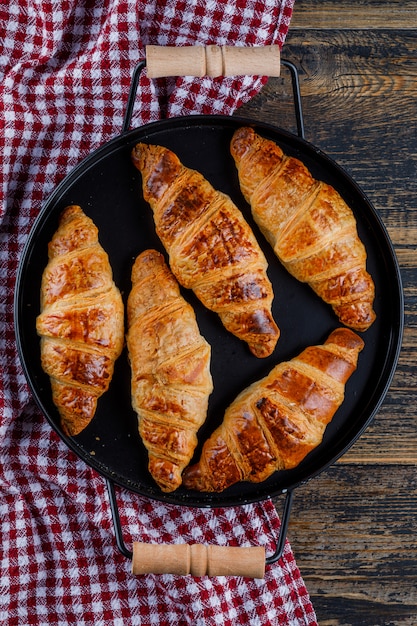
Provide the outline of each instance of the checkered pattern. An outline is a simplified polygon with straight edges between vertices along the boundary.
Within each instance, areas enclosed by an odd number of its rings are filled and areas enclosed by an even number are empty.
[[[17,262],[31,225],[49,193],[82,158],[120,132],[133,67],[142,56],[144,44],[230,44],[249,45],[283,43],[291,17],[293,0],[188,0],[100,0],[95,2],[70,0],[3,0],[0,7],[0,87],[1,153],[0,184],[0,345],[2,364],[0,375],[0,503],[1,555],[0,622],[6,626],[73,624],[89,626],[182,625],[280,624],[303,626],[316,624],[314,611],[288,542],[281,562],[267,568],[265,581],[220,577],[214,579],[172,576],[131,576],[129,562],[117,551],[105,483],[63,444],[33,404],[18,361],[13,334],[13,298]],[[272,551],[280,522],[271,502],[222,510],[190,509],[153,502],[121,489],[117,490],[121,519],[127,544],[133,540],[172,543],[180,541],[236,545],[264,545]],[[138,99],[133,118],[134,126],[166,116],[213,112],[230,113],[260,90],[265,78],[170,79],[151,82],[144,71],[141,77]]]

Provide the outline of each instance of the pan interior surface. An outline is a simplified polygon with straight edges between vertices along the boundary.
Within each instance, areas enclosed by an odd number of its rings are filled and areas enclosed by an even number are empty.
[[[43,208],[29,236],[19,265],[15,299],[15,322],[18,347],[24,371],[36,401],[51,425],[71,449],[88,464],[117,484],[151,498],[189,506],[232,506],[260,500],[277,495],[308,480],[328,467],[352,445],[373,419],[387,392],[398,361],[403,329],[403,300],[400,274],[392,244],[378,215],[360,189],[341,168],[311,144],[275,127],[234,117],[212,116],[193,116],[160,121],[119,136],[86,158],[56,189]],[[194,307],[201,332],[211,345],[214,388],[209,404],[208,417],[198,436],[202,442],[222,420],[225,409],[240,391],[269,372],[278,362],[292,358],[307,346],[322,343],[339,323],[331,309],[317,297],[307,285],[299,283],[286,272],[255,225],[239,188],[236,169],[229,150],[230,139],[237,128],[249,124],[261,134],[277,142],[285,152],[302,160],[316,178],[334,186],[355,213],[359,233],[368,253],[367,265],[376,285],[375,310],[378,318],[367,332],[362,334],[365,344],[357,369],[347,383],[345,400],[326,430],[322,443],[294,470],[276,473],[261,484],[240,483],[219,494],[196,493],[181,487],[171,494],[162,494],[148,473],[146,451],[139,438],[136,416],[130,404],[130,371],[125,350],[117,362],[110,389],[99,401],[97,412],[91,424],[76,438],[67,437],[60,429],[58,413],[52,401],[49,379],[41,368],[39,343],[35,323],[38,314],[41,277],[47,262],[47,246],[57,227],[60,213],[68,204],[79,204],[98,226],[100,243],[109,255],[115,279],[125,301],[129,292],[131,267],[136,256],[146,248],[156,248],[166,255],[154,229],[151,209],[142,197],[140,174],[132,164],[130,154],[134,145],[139,141],[162,145],[174,151],[185,165],[198,170],[218,189],[231,196],[250,224],[269,262],[268,274],[274,288],[273,314],[282,333],[274,353],[266,359],[258,359],[250,354],[245,344],[226,332],[216,315],[204,309],[191,292],[182,289],[182,294]],[[196,451],[196,459],[201,449],[201,443]]]

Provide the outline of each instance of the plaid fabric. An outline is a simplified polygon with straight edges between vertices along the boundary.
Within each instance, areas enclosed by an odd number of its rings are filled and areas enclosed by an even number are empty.
[[[120,132],[132,69],[143,54],[144,44],[282,44],[290,23],[293,0],[175,1],[106,0],[77,2],[73,0],[4,0],[0,7],[0,72],[1,125],[0,212],[0,347],[2,358],[0,389],[0,503],[1,557],[0,622],[6,626],[73,624],[94,626],[153,624],[163,625],[280,624],[303,626],[317,624],[314,611],[288,542],[281,562],[267,568],[264,581],[229,577],[131,576],[129,562],[117,551],[104,479],[75,456],[54,433],[36,407],[27,388],[17,356],[13,328],[14,283],[19,256],[31,226],[48,194],[83,157]],[[127,543],[132,540],[173,543],[180,541],[237,545],[264,545],[271,552],[280,524],[272,502],[220,510],[182,508],[150,501],[120,488],[118,492],[121,520]],[[265,78],[190,79],[184,78],[150,81],[143,72],[132,125],[143,124],[163,116],[213,112],[230,113],[260,90]]]

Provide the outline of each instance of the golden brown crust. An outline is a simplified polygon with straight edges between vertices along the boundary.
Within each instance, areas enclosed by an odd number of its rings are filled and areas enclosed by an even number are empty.
[[[210,373],[210,347],[199,331],[194,311],[181,295],[176,281],[160,253],[154,250],[147,250],[137,257],[132,270],[132,288],[127,302],[128,325],[127,344],[132,373],[132,404],[138,416],[140,434],[149,456],[149,471],[163,492],[171,492],[181,484],[182,471],[192,458],[197,442],[197,432],[206,417],[209,396],[212,390],[212,381]]]
[[[133,162],[142,174],[143,194],[153,210],[156,231],[169,255],[170,268],[183,287],[192,289],[205,306],[219,314],[220,318],[227,329],[241,339],[247,342],[252,352],[259,357],[271,355],[280,334],[271,314],[273,294],[272,287],[266,273],[267,262],[249,226],[229,197],[215,190],[201,174],[182,165],[175,154],[163,147],[138,143],[132,153]]]
[[[79,434],[90,422],[95,414],[98,398],[107,390],[113,375],[114,363],[122,351],[124,340],[124,309],[120,293],[113,281],[112,272],[107,255],[98,242],[98,231],[91,219],[86,216],[79,206],[74,205],[66,208],[62,213],[58,228],[48,247],[49,260],[42,277],[41,292],[41,311],[36,321],[37,331],[41,339],[41,358],[43,370],[50,376],[54,402],[60,414],[62,427],[65,433],[71,436]]]
[[[353,213],[333,187],[315,180],[305,165],[297,159],[286,156],[274,142],[260,137],[252,128],[244,127],[236,130],[231,143],[231,152],[236,162],[241,189],[251,207],[254,218],[280,260],[292,275],[302,282],[307,282],[322,299],[332,306],[340,321],[358,331],[365,331],[373,322],[376,316],[373,310],[374,292],[374,283],[366,268],[366,251],[357,234],[356,222]]]
[[[307,347],[297,358],[279,364],[264,378],[244,390],[226,410],[223,422],[204,444],[200,460],[194,465],[185,470],[183,480],[185,487],[201,491],[221,491],[239,481],[260,482],[269,477],[274,471],[293,468],[299,464],[309,452],[320,444],[326,427],[343,401],[345,384],[356,368],[358,356],[364,344],[360,337],[346,327],[334,330],[323,345]]]

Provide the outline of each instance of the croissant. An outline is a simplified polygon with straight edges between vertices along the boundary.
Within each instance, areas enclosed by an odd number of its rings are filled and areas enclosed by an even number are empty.
[[[374,294],[374,283],[366,268],[366,250],[358,236],[355,218],[351,210],[332,186],[314,179],[305,165],[295,158],[286,156],[275,142],[259,137],[252,128],[242,127],[235,132],[231,142],[231,152],[236,164],[242,193],[251,206],[253,217],[280,260],[290,273],[302,282],[307,282],[324,301],[331,305],[340,322],[357,331],[366,331],[376,318],[373,308]]]
[[[37,333],[41,338],[41,363],[45,372],[50,376],[53,400],[59,412],[63,431],[70,436],[78,435],[90,422],[96,411],[98,398],[108,389],[113,374],[114,364],[122,350],[124,342],[124,309],[120,293],[114,283],[108,257],[98,241],[98,230],[91,219],[85,215],[79,206],[69,206],[62,212],[57,230],[48,246],[48,262],[42,276],[41,287],[41,311],[36,320]]]
[[[223,422],[203,445],[200,461],[185,470],[182,483],[188,488],[208,492],[219,492],[239,481],[260,482],[268,478],[274,471],[295,468],[307,454],[320,444],[326,427],[343,401],[345,383],[356,368],[358,356],[364,345],[363,340],[350,329],[340,328],[332,332],[324,344],[307,348],[296,358],[279,364],[263,379],[253,384],[243,391],[226,410]]]
[[[182,483],[182,471],[192,458],[197,442],[196,434],[206,417],[209,396],[213,388],[210,370],[210,346],[200,333],[193,308],[181,296],[178,285],[160,253],[154,250],[147,250],[137,257],[132,270],[132,287],[127,304],[128,327],[127,344],[131,368],[132,404],[138,415],[139,432],[149,456],[148,469],[163,492],[172,492]]]
[[[168,254],[171,270],[181,285],[194,291],[196,295],[207,308],[217,313],[226,329],[247,343],[252,353],[258,357],[268,357],[273,351],[279,336],[279,331],[271,313],[273,294],[272,286],[266,274],[267,262],[247,222],[229,197],[213,188],[201,174],[185,167],[174,153],[163,147],[140,143],[133,149],[132,156],[135,166],[141,171],[144,197],[153,210],[156,231]]]

